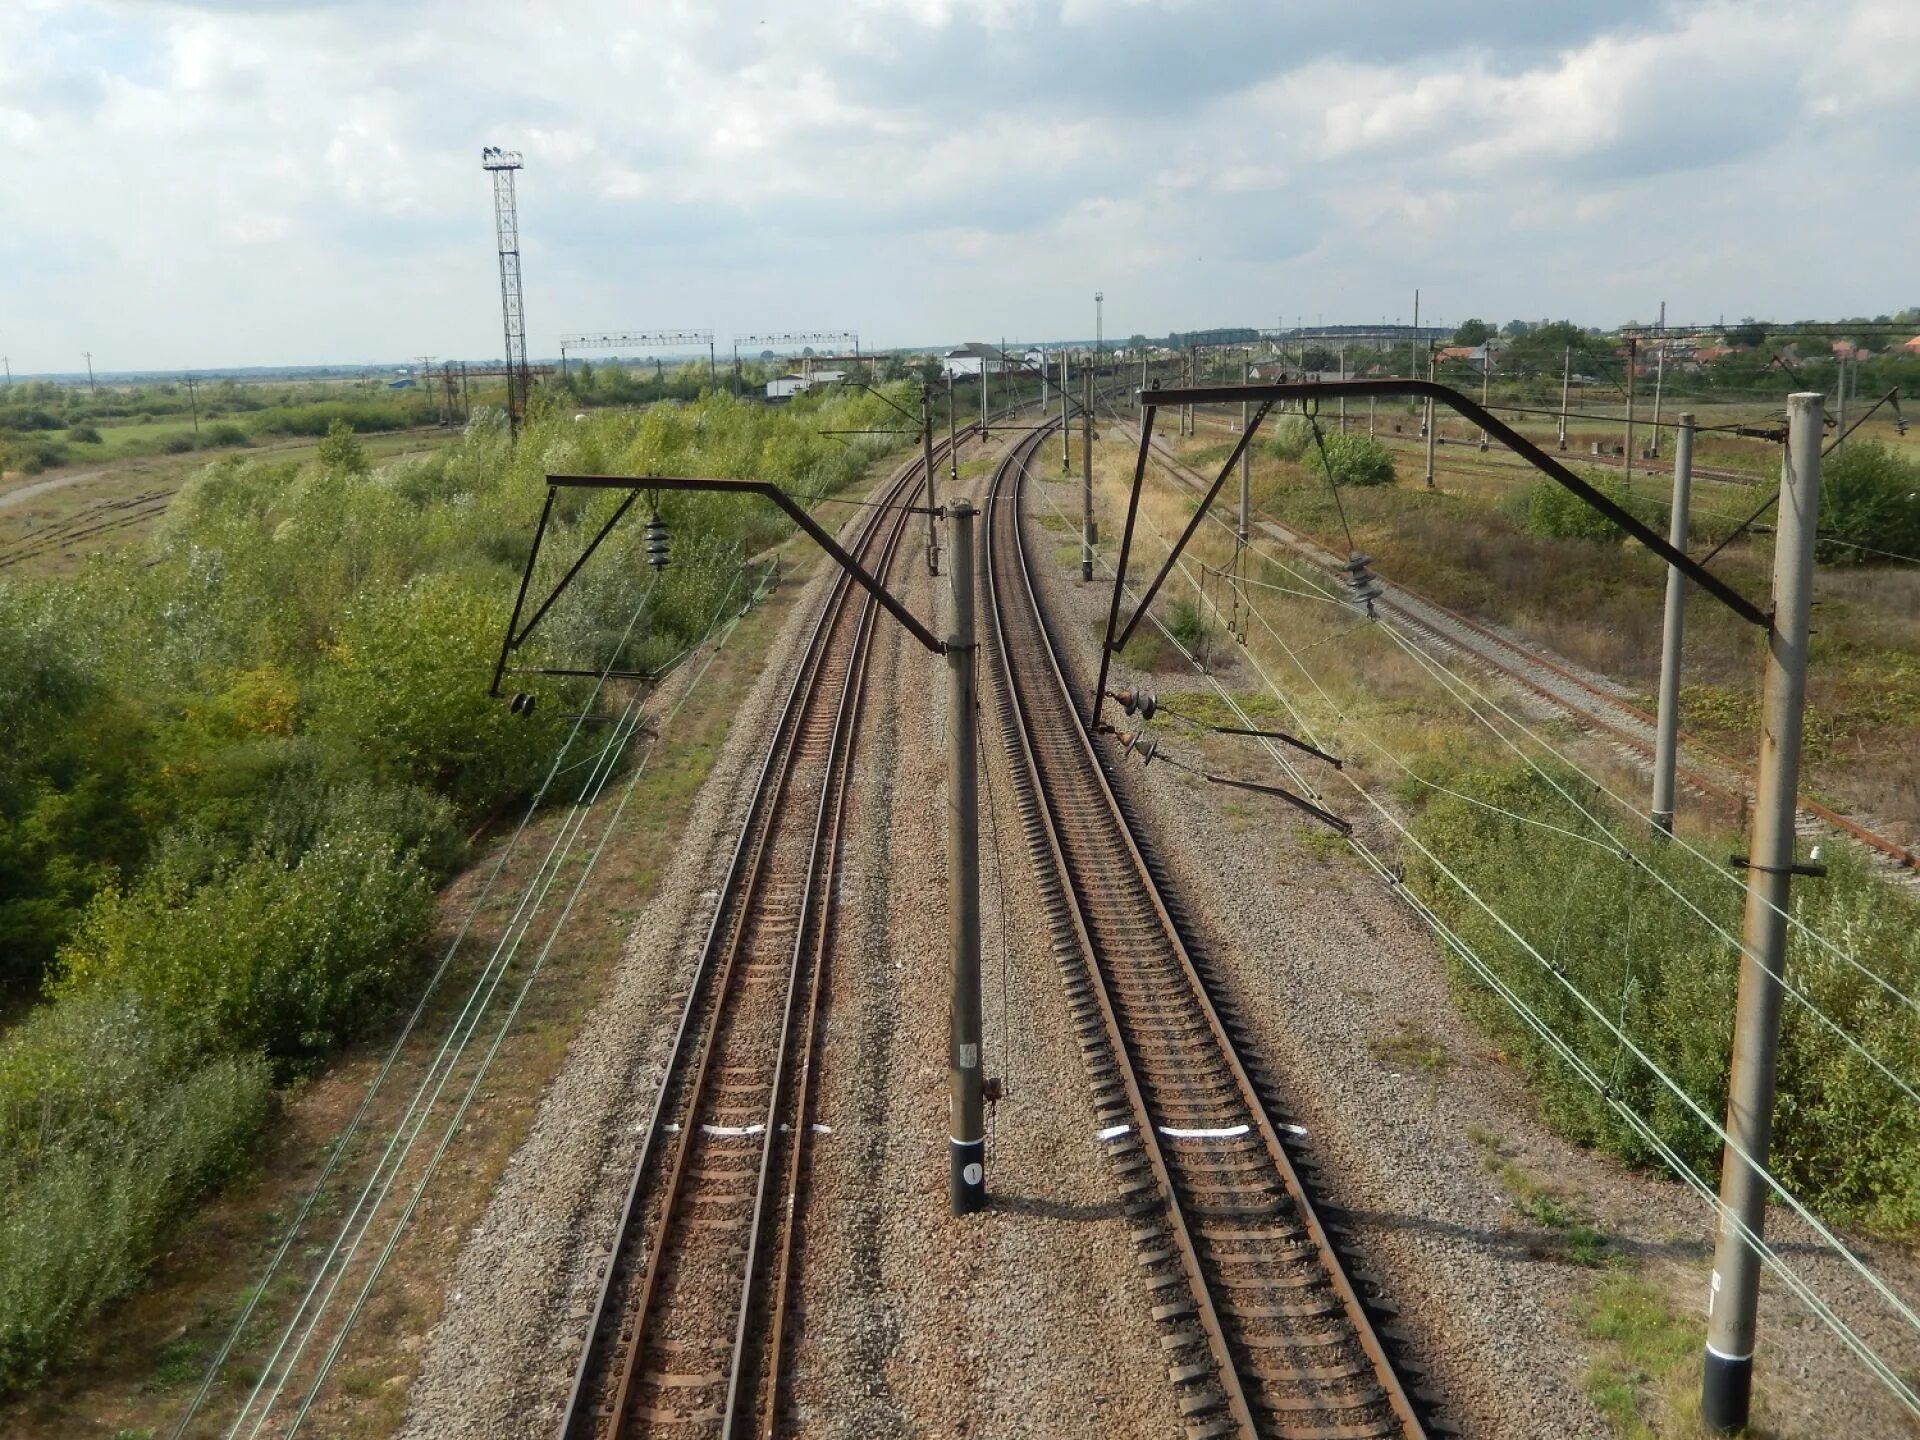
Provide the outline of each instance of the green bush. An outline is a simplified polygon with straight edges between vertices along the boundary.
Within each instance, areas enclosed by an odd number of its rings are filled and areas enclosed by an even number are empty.
[[[170,455],[188,453],[196,449],[193,435],[185,431],[176,431],[166,435],[158,442],[161,453]]]
[[[351,475],[364,475],[370,472],[371,466],[364,447],[356,437],[352,425],[342,418],[336,418],[329,424],[326,434],[317,448],[317,457],[323,468],[332,473]]]
[[[1597,511],[1556,481],[1543,477],[1525,491],[1524,527],[1530,533],[1548,538],[1587,541],[1597,543],[1619,543],[1626,534],[1614,521]],[[1596,489],[1624,507],[1628,498],[1619,483],[1608,478],[1589,475],[1585,479]]]
[[[249,1056],[207,1057],[124,996],[103,995],[42,1007],[0,1041],[0,1394],[23,1388],[60,1356],[81,1324],[137,1283],[172,1223],[192,1201],[244,1163],[248,1144],[267,1116],[271,1092],[266,1064]]]
[[[70,427],[66,437],[69,443],[84,444],[102,444],[102,437],[98,429],[90,424],[77,424]]]
[[[1920,558],[1920,464],[1896,454],[1878,442],[1848,444],[1823,464],[1820,502],[1818,559],[1831,564],[1883,563],[1889,556]]]
[[[1326,462],[1336,484],[1346,486],[1371,486],[1392,484],[1395,479],[1394,458],[1389,448],[1377,440],[1362,434],[1336,432],[1325,437]]]
[[[24,475],[37,475],[51,468],[57,468],[67,463],[70,457],[65,447],[38,434],[28,435],[0,435],[0,469],[12,470]]]
[[[209,424],[201,434],[200,442],[201,448],[243,447],[253,444],[250,438],[240,426],[230,421]]]
[[[217,865],[208,879],[191,851],[177,850],[129,889],[103,892],[91,905],[74,939],[61,954],[60,996],[119,991],[136,995],[166,1022],[209,1048],[259,1050],[285,1061],[308,1060],[331,1048],[378,1013],[405,974],[432,917],[432,899],[423,869],[412,855],[397,851],[390,836],[359,826],[334,826],[294,862],[266,852]]]
[[[1592,826],[1540,776],[1523,767],[1470,773],[1449,783],[1471,800],[1435,795],[1417,815],[1412,832],[1544,958],[1545,965],[1421,854],[1409,857],[1407,881],[1491,968],[1704,1178],[1717,1174],[1720,1143],[1557,979],[1555,969],[1639,1044],[1717,1123],[1724,1114],[1737,971],[1735,950],[1642,866],[1623,860],[1611,841],[1600,846],[1511,818],[1505,810],[1592,835]],[[1786,1185],[1828,1216],[1898,1233],[1920,1226],[1920,1115],[1901,1092],[1795,1000],[1784,1009],[1772,1166]],[[1829,858],[1826,878],[1795,883],[1792,912],[1908,995],[1920,988],[1920,906],[1843,851]],[[1521,1064],[1551,1123],[1572,1138],[1653,1167],[1658,1157],[1463,962],[1453,961],[1454,979],[1469,1009]],[[1785,967],[1791,983],[1898,1075],[1920,1077],[1920,1032],[1908,1011],[1844,961],[1793,929]],[[1616,813],[1609,817],[1640,858],[1723,929],[1739,934],[1742,890],[1679,846],[1641,837],[1642,826]],[[1587,798],[1592,785],[1567,771],[1555,777],[1569,794]],[[1741,847],[1738,840],[1702,842],[1709,858]]]
[[[1168,608],[1166,623],[1169,633],[1189,651],[1197,651],[1210,636],[1210,627],[1199,604],[1190,599],[1181,598],[1174,601]]]
[[[1285,417],[1274,426],[1269,436],[1262,443],[1263,450],[1274,459],[1289,462],[1299,462],[1313,444],[1312,426],[1305,416],[1295,414]]]

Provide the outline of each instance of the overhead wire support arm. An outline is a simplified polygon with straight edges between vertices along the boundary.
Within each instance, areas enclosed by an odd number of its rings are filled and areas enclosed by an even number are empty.
[[[626,477],[579,475],[548,475],[549,488],[620,489],[637,493],[646,491],[724,493],[762,496],[776,505],[930,652],[939,656],[947,651],[943,643],[824,529],[792,497],[772,482],[718,477]],[[569,581],[584,561],[585,555],[568,574]],[[558,586],[547,604],[558,596]]]
[[[1444,384],[1412,378],[1386,378],[1328,382],[1277,382],[1240,385],[1193,386],[1153,392],[1156,405],[1226,403],[1244,398],[1269,401],[1322,399],[1330,395],[1426,397],[1443,404],[1496,439],[1615,524],[1657,556],[1678,569],[1741,618],[1763,630],[1771,627],[1768,613],[1720,578],[1680,551],[1634,515],[1473,400]],[[1217,482],[1146,594],[1150,598],[1172,567],[1222,482]],[[1134,483],[1137,492],[1143,475],[1146,452],[1144,444]],[[1256,416],[1242,442],[1257,430],[1260,417]]]

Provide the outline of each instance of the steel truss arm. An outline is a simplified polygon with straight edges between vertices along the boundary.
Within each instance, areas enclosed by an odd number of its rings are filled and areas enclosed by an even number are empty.
[[[635,497],[642,491],[727,493],[760,496],[775,504],[901,624],[932,654],[945,654],[946,646],[800,506],[791,496],[771,482],[726,478],[688,477],[619,477],[576,475],[548,475],[548,484],[554,488],[619,489],[631,491]],[[578,562],[567,579],[579,568]]]
[[[1681,551],[1632,514],[1470,398],[1444,384],[1411,378],[1385,378],[1327,382],[1288,382],[1183,387],[1148,392],[1154,406],[1207,404],[1257,400],[1268,402],[1315,400],[1340,397],[1419,396],[1443,404],[1485,431],[1715,597],[1736,615],[1763,630],[1771,628],[1771,615]],[[1197,515],[1147,594],[1150,598],[1197,526]],[[1219,487],[1218,482],[1201,507],[1202,515]],[[1136,488],[1142,478],[1136,470]]]

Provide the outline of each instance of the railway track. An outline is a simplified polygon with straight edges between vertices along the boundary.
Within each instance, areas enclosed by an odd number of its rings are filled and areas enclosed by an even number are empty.
[[[1092,1081],[1103,1141],[1116,1168],[1188,1440],[1266,1436],[1352,1440],[1428,1433],[1385,1347],[1377,1297],[1364,1296],[1303,1184],[1257,1062],[1243,1058],[1235,1014],[1194,952],[1163,877],[1150,861],[1078,715],[1035,592],[1019,512],[1027,466],[1049,431],[1045,426],[1018,443],[996,472],[987,504],[988,617],[999,712],[1023,817]]]
[[[853,756],[878,605],[843,572],[837,576],[784,702],[704,943],[636,1166],[560,1433],[568,1440],[646,1435],[731,1437],[776,1434],[785,1398],[781,1369],[792,1339],[789,1310],[807,1166],[817,1021],[833,927],[832,892],[839,860]],[[907,503],[925,487],[925,469],[917,460],[892,482],[848,548],[883,581],[907,531]]]
[[[25,532],[0,547],[0,570],[53,553],[77,542],[133,527],[164,513],[176,491],[161,488],[121,500],[99,502],[73,515]]]
[[[1399,583],[1381,580],[1386,594],[1375,604],[1440,648],[1492,670],[1579,723],[1604,734],[1610,742],[1640,763],[1651,764],[1657,717],[1558,661]],[[1802,794],[1797,800],[1802,834],[1835,833],[1862,846],[1888,867],[1894,877],[1910,882],[1920,877],[1920,851]],[[1676,778],[1696,791],[1737,807],[1752,802],[1752,774],[1738,762],[1715,752],[1682,733],[1684,759],[1676,767]],[[1339,583],[1339,560],[1312,539],[1276,521],[1263,518],[1256,527],[1327,572]],[[1155,439],[1153,449],[1170,473],[1189,491],[1204,493],[1210,482]]]

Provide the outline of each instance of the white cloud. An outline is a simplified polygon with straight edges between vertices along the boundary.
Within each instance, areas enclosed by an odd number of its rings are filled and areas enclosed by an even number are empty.
[[[8,146],[9,223],[0,241],[0,335],[23,368],[66,368],[76,347],[138,366],[497,352],[490,193],[475,151],[495,143],[523,149],[522,226],[536,351],[566,324],[857,325],[870,343],[962,339],[976,327],[1041,336],[1086,331],[1092,285],[1107,287],[1110,328],[1154,330],[1267,318],[1281,308],[1376,316],[1424,281],[1446,309],[1614,318],[1660,275],[1700,313],[1875,309],[1911,302],[1893,238],[1915,229],[1912,134],[1920,8],[1910,0],[1840,0],[1814,11],[1779,0],[1488,5],[1468,35],[1424,0],[1388,0],[1331,27],[1278,0],[1098,5],[1089,0],[852,0],[840,6],[769,0],[754,11],[596,0],[537,9],[509,1],[14,0],[0,8],[0,138]],[[1806,266],[1826,233],[1858,248],[1848,266]],[[1817,158],[1821,209],[1785,177]]]

